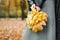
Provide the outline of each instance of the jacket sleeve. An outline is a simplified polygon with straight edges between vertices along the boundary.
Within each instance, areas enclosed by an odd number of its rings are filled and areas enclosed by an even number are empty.
[[[32,5],[33,3],[33,1],[32,0],[28,0],[29,5]]]
[[[30,7],[33,3],[36,4],[36,6],[39,6],[41,9],[43,5],[46,0],[41,0],[40,2],[41,2],[41,4],[35,3],[35,1],[34,0],[28,0],[28,3]],[[36,1],[37,1],[37,0]]]
[[[42,4],[41,2],[40,8],[43,8],[43,6],[46,0],[42,0]]]

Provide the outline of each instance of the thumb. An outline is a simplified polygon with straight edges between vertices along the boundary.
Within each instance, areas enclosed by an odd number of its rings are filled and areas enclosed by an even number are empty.
[[[32,4],[31,9],[34,8],[35,8],[35,4]]]

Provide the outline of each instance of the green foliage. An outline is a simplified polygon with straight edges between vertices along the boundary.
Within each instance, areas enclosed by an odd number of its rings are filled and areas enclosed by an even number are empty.
[[[0,17],[26,17],[28,12],[28,4],[27,0],[1,0],[0,3],[0,8],[1,14],[0,12]]]

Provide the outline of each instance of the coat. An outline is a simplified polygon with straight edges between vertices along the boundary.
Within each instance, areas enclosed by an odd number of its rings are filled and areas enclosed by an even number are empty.
[[[30,30],[27,26],[27,23],[26,26],[26,30],[22,38],[22,40],[55,40],[55,24],[56,26],[55,21],[55,9],[54,0],[46,0],[43,5],[42,11],[46,12],[48,15],[48,19],[47,24],[44,28],[43,31],[35,33]],[[42,0],[41,0],[41,4],[42,2]]]

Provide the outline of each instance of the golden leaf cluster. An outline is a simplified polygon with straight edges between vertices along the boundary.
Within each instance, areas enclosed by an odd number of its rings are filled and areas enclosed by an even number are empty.
[[[32,7],[32,10],[30,14],[28,14],[27,19],[28,28],[32,30],[34,32],[42,31],[43,30],[43,26],[45,26],[47,21],[48,15],[44,12],[42,11],[38,12],[34,9]]]

